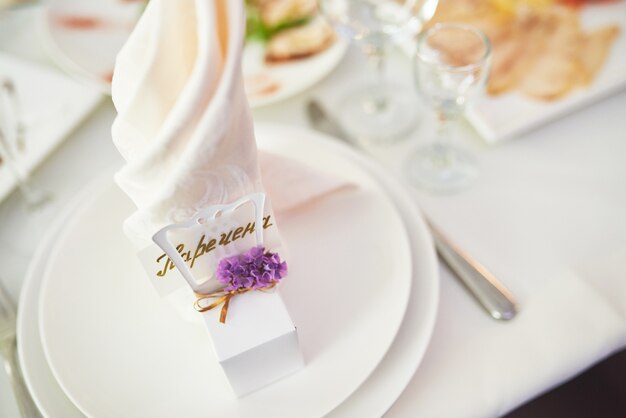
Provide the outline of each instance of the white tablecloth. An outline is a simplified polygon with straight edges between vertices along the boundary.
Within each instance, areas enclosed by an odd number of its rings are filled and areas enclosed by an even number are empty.
[[[521,315],[511,323],[497,323],[484,313],[446,269],[442,269],[440,306],[433,338],[423,362],[409,386],[391,410],[388,416],[460,417],[495,417],[574,375],[626,343],[626,265],[626,93],[621,93],[515,140],[492,147],[485,146],[466,126],[460,132],[466,145],[474,150],[481,166],[481,178],[474,187],[454,195],[435,196],[413,191],[415,198],[427,214],[461,246],[488,266],[512,291],[521,305]],[[115,111],[107,100],[33,176],[38,186],[54,193],[55,201],[39,212],[28,212],[16,193],[0,205],[0,275],[16,299],[39,235],[67,200],[98,173],[122,162],[110,140],[110,127]],[[307,125],[304,106],[311,96],[327,101],[355,79],[365,76],[362,56],[351,50],[338,69],[318,86],[287,101],[254,111],[255,121]],[[46,62],[38,43],[30,11],[0,17],[0,50]],[[409,151],[425,140],[431,127],[427,116],[417,109],[424,122],[410,139],[394,146],[367,150],[401,179]],[[394,77],[412,87],[407,59],[396,53],[388,65]],[[0,379],[0,416],[18,416],[4,375]]]

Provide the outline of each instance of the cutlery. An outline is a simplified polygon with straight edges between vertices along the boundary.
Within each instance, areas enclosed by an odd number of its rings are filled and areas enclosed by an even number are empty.
[[[12,385],[18,407],[23,418],[37,418],[41,416],[32,400],[24,382],[19,365],[17,355],[16,328],[16,310],[8,294],[0,281],[0,355],[4,360],[4,367],[8,377]]]
[[[502,283],[497,280],[485,267],[453,243],[429,221],[427,220],[438,254],[486,311],[495,319],[502,320],[511,320],[517,313],[517,305],[511,294]],[[312,100],[307,103],[307,113],[312,126],[316,129],[350,144],[356,146],[355,142],[349,137],[341,127],[325,110],[318,101]]]
[[[15,147],[9,142],[9,135],[2,129],[0,129],[0,166],[4,163],[15,179],[17,187],[30,209],[35,209],[41,207],[50,200],[50,195],[42,192],[32,187],[29,178],[29,173],[18,164],[18,156],[13,152],[15,148],[19,151],[24,151],[25,145],[25,133],[26,129],[21,118],[21,110],[14,83],[9,79],[2,79],[0,83],[0,112],[6,111],[7,113],[12,114],[16,121],[14,128],[14,141]],[[3,102],[5,96],[7,100]],[[8,107],[2,108],[3,105]]]
[[[5,93],[10,105],[13,116],[15,120],[15,144],[18,151],[23,152],[25,151],[25,134],[26,128],[22,118],[22,110],[19,98],[17,93],[15,84],[11,79],[5,78],[0,87]]]

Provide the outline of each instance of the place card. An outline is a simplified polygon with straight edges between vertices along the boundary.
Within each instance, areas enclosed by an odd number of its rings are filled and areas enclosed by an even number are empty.
[[[161,296],[166,296],[185,286],[187,282],[202,283],[202,287],[193,290],[205,293],[218,290],[223,286],[213,277],[220,259],[241,253],[252,247],[263,243],[269,248],[277,249],[282,245],[271,206],[263,193],[256,193],[242,198],[230,205],[220,205],[212,206],[199,212],[187,222],[169,225],[158,232],[157,245],[151,245],[139,252],[138,256],[153,286]],[[168,249],[172,256],[168,255],[164,248]]]

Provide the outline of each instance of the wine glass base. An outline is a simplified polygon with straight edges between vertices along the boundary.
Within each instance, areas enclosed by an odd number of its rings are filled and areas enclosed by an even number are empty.
[[[370,144],[383,145],[407,138],[409,133],[417,126],[419,101],[411,88],[386,84],[382,86],[373,84],[368,84],[343,96],[335,105],[336,117],[344,130],[352,137],[362,142]],[[375,100],[376,97],[383,98],[383,100]]]
[[[420,188],[433,192],[442,193],[448,193],[458,191],[466,188],[472,184],[478,177],[478,168],[476,163],[472,156],[463,150],[437,143],[433,143],[420,149],[409,159],[407,169],[409,177],[413,184]]]

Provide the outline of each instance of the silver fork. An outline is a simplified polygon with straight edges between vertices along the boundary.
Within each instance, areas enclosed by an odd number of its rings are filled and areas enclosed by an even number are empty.
[[[12,385],[18,407],[23,418],[36,418],[41,417],[27,389],[22,376],[17,357],[16,326],[16,310],[6,290],[0,281],[0,355],[4,360],[4,367],[7,374]]]

